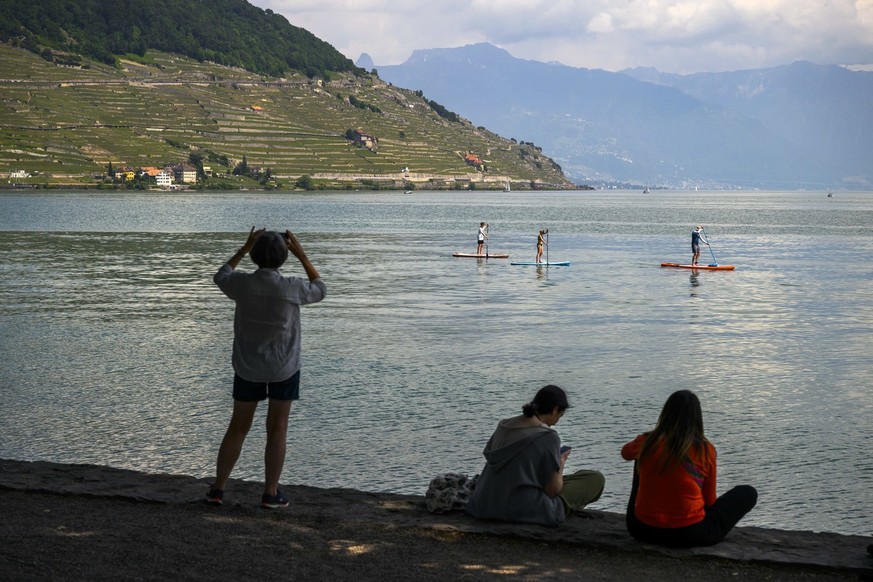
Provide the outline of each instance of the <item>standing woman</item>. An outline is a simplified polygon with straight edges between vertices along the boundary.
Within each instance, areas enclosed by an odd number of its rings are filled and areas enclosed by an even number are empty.
[[[485,242],[488,238],[488,225],[484,222],[480,222],[477,239],[477,254],[481,255],[484,254],[484,250]]]
[[[641,434],[621,449],[623,459],[635,461],[633,484],[627,510],[626,521],[628,532],[638,541],[672,547],[708,546],[722,541],[727,534],[757,503],[757,491],[747,484],[735,487],[720,497],[716,497],[716,450],[704,435],[701,406],[698,398],[692,391],[680,390],[672,394],[665,402],[654,431]]]
[[[538,391],[533,400],[522,407],[522,415],[501,420],[483,451],[487,463],[465,508],[468,513],[478,518],[556,526],[565,520],[568,514],[600,498],[605,482],[603,475],[597,471],[582,470],[564,477],[564,467],[570,452],[569,448],[562,448],[559,434],[552,428],[561,418],[569,406],[565,391],[556,385],[547,385]]]
[[[544,236],[546,231],[541,229],[538,233],[537,242],[537,248],[535,262],[540,264],[542,261],[542,257],[546,244]]]
[[[232,416],[218,453],[215,479],[206,497],[210,505],[222,505],[225,485],[240,454],[259,402],[269,399],[266,418],[265,479],[261,505],[270,509],[287,506],[290,502],[278,488],[286,452],[287,425],[292,402],[299,398],[301,337],[300,306],[321,301],[325,297],[326,287],[295,236],[289,230],[282,234],[253,227],[246,242],[215,274],[214,281],[224,294],[235,302],[232,362],[234,371]],[[308,278],[283,276],[278,270],[287,258],[290,251],[300,262]],[[236,268],[247,253],[259,269],[251,273],[238,272]]]

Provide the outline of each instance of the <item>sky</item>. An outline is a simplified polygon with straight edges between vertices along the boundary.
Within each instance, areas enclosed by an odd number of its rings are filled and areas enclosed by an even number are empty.
[[[291,24],[308,30],[354,61],[367,52],[377,66],[401,64],[417,49],[452,48],[485,41],[504,49],[517,58],[611,71],[641,66],[656,68],[662,72],[682,74],[764,68],[805,60],[818,64],[873,65],[873,0],[249,0],[254,5],[283,15]]]

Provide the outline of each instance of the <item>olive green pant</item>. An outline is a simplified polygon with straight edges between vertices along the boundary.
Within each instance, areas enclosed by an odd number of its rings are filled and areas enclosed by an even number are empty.
[[[596,501],[600,498],[605,486],[605,478],[600,472],[591,470],[579,470],[572,474],[564,476],[563,487],[559,496],[563,504],[566,515],[570,515],[573,511],[581,509],[587,505]]]

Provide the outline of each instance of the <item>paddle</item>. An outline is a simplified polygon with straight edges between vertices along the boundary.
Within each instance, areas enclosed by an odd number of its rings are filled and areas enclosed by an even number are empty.
[[[719,266],[713,252],[711,244],[708,241],[709,237],[705,234],[705,229],[701,229],[701,233],[702,231],[704,237],[707,241],[707,245],[709,248],[713,259],[713,263],[708,266],[714,267]]]
[[[549,261],[549,230],[548,227],[545,231],[546,238],[545,242],[546,250],[546,264],[548,267]]]

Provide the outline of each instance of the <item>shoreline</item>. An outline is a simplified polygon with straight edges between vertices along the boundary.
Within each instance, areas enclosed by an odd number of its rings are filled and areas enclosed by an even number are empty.
[[[458,511],[439,516],[427,512],[423,496],[363,492],[349,489],[325,489],[299,485],[283,486],[293,504],[287,509],[270,511],[259,508],[261,484],[231,479],[223,508],[211,508],[202,501],[209,480],[180,475],[150,474],[101,466],[0,460],[0,514],[5,515],[0,530],[0,579],[103,579],[230,578],[299,577],[365,580],[383,578],[443,579],[449,575],[485,580],[505,573],[520,579],[566,579],[578,576],[596,580],[652,579],[683,580],[695,575],[710,580],[762,579],[805,580],[873,580],[873,558],[866,553],[870,537],[738,526],[725,541],[713,547],[678,550],[637,543],[626,534],[623,514],[587,510],[558,528],[478,521]],[[161,567],[144,565],[151,558],[164,561]],[[267,554],[255,565],[252,551]]]
[[[333,188],[323,187],[310,188],[288,187],[271,187],[243,186],[224,188],[208,188],[184,186],[174,187],[127,188],[108,185],[103,187],[99,185],[74,183],[66,184],[18,184],[0,185],[0,192],[54,191],[143,193],[141,192],[181,193],[249,192],[304,193],[331,192],[396,192],[410,194],[425,192],[495,192],[512,193],[506,191],[501,183],[491,187],[480,186],[472,188],[440,187],[419,187],[411,189],[407,186],[384,186],[375,188],[356,182],[344,182]],[[538,192],[590,192],[599,189],[585,184],[566,186],[552,184],[543,184],[539,187],[518,187],[512,191],[525,193]]]

